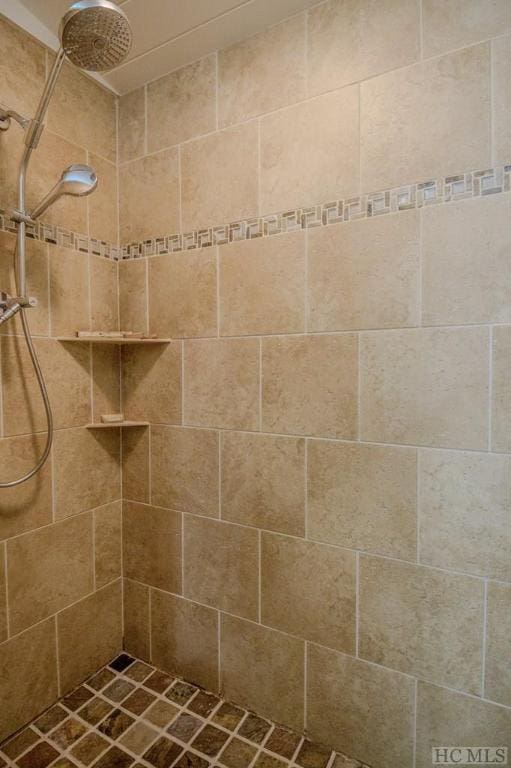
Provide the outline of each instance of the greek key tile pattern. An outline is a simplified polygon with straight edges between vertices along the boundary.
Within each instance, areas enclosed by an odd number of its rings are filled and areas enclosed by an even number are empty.
[[[126,654],[122,654],[0,746],[0,765],[15,768],[76,768],[83,766],[97,768],[207,768],[214,765],[223,768],[368,768],[357,761],[312,742],[297,734],[159,670]]]
[[[64,229],[58,226],[38,222],[27,227],[27,237],[115,260],[125,260],[202,249],[237,241],[268,237],[288,232],[378,216],[416,208],[511,191],[511,164],[488,169],[467,172],[456,176],[413,184],[342,200],[337,200],[310,207],[296,209],[207,228],[157,237],[139,242],[119,246]],[[15,232],[16,224],[0,209],[0,230]]]

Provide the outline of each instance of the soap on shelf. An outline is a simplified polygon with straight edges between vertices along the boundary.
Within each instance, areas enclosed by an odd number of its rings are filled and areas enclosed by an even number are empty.
[[[101,422],[106,424],[124,422],[124,414],[120,413],[116,414],[103,414],[101,417]]]

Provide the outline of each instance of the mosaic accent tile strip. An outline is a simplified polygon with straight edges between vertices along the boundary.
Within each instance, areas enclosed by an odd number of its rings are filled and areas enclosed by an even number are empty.
[[[15,768],[140,768],[252,768],[369,768],[361,763],[329,749],[184,681],[173,677],[144,662],[123,653],[23,729],[0,745],[0,765]]]
[[[162,236],[121,246],[92,238],[54,225],[38,222],[27,227],[28,237],[49,243],[114,260],[126,260],[208,248],[233,242],[272,236],[298,230],[356,220],[460,200],[502,193],[511,191],[511,163],[493,168],[466,172],[461,174],[366,194],[353,198],[336,200],[311,207],[301,208],[192,231]],[[0,230],[16,232],[16,224],[0,209]]]

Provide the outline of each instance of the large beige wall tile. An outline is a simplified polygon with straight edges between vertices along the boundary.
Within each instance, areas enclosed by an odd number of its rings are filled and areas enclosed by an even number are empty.
[[[211,609],[159,591],[152,590],[151,606],[152,654],[153,663],[158,666],[213,691],[218,691],[218,613]]]
[[[184,411],[183,418],[185,423],[205,426],[255,430],[259,424],[259,339],[236,340],[219,339],[219,340],[200,340],[184,342]]]
[[[217,335],[217,277],[215,248],[204,251],[168,255],[152,258],[148,261],[149,273],[149,330],[161,337],[204,337]]]
[[[93,514],[94,524],[95,583],[97,590],[118,578],[122,575],[122,543],[121,539],[122,517],[121,501],[117,501],[96,509]]]
[[[262,715],[299,731],[303,730],[304,688],[304,641],[262,626],[226,615],[221,615],[221,646],[220,650],[221,678],[221,686],[227,698],[250,708]]]
[[[127,579],[123,579],[124,632],[124,647],[127,652],[146,660],[150,661],[150,630],[149,587]]]
[[[511,581],[511,527],[509,523],[509,511],[511,503],[511,456],[470,452],[420,451],[420,538],[419,542],[421,562],[440,567]]]
[[[492,78],[493,98],[492,102],[493,108],[492,116],[493,134],[493,153],[492,162],[496,164],[507,163],[511,153],[511,96],[509,90],[509,82],[511,74],[510,56],[511,52],[511,35],[492,40]],[[511,8],[505,1],[501,0],[501,3],[505,4],[507,13],[511,18]],[[508,28],[511,29],[511,22]]]
[[[85,514],[26,534],[8,542],[8,595],[11,633],[15,634],[58,611],[91,592],[93,588],[93,539],[92,514]]]
[[[45,379],[57,429],[82,425],[90,421],[91,409],[90,351],[87,344],[62,344],[51,339],[36,339],[35,347]],[[46,416],[35,373],[24,339],[20,337],[6,336],[1,339],[1,357],[3,372],[4,435],[27,433],[46,430]]]
[[[335,330],[413,326],[418,323],[419,241],[419,217],[417,211],[407,211],[394,216],[388,216],[309,230],[308,247],[308,326],[310,331],[331,331]]]
[[[105,587],[59,614],[57,618],[58,647],[61,693],[66,694],[100,667],[106,664],[122,650],[122,599],[121,580]]]
[[[173,233],[180,230],[179,172],[178,149],[170,149],[138,159],[120,167],[119,183],[120,187],[120,242],[124,244],[130,242]]]
[[[509,268],[511,249],[511,235],[506,225],[511,215],[511,203],[506,196],[494,196],[427,208],[423,212],[422,276],[422,321],[426,325],[470,324],[511,321],[511,278]]]
[[[312,644],[308,649],[307,706],[307,725],[311,737],[376,768],[408,768],[412,764],[413,736],[414,684],[412,678]]]
[[[124,501],[122,534],[123,538],[123,562],[124,576],[130,579],[142,582],[174,592],[181,592],[181,550],[182,516],[177,512],[137,503]]]
[[[52,461],[50,457],[39,473],[33,478],[14,488],[0,490],[0,539],[4,539],[50,523],[52,519]],[[0,440],[0,482],[9,482],[19,478],[31,470],[42,454],[46,440],[44,435],[30,435]]]
[[[90,256],[89,268],[90,272],[91,296],[91,330],[114,331],[119,329],[118,273],[118,267],[117,263],[104,257]]]
[[[0,678],[2,682],[0,689],[0,710],[2,714],[0,721],[0,740],[1,742],[54,703],[58,696],[58,686],[55,625],[54,619],[49,619],[7,642],[0,645]]]
[[[304,332],[305,328],[305,235],[301,232],[274,237],[229,244],[219,249],[220,312],[220,334],[226,336],[255,334]]]
[[[188,143],[181,147],[181,186],[182,226],[184,230],[219,225],[258,215],[258,124],[253,122],[228,129]]]
[[[174,428],[154,425],[151,429],[151,464],[152,502],[160,506],[207,516],[218,517],[219,465],[219,437],[216,432],[208,430]]]
[[[184,519],[184,595],[193,600],[257,621],[259,610],[259,536],[257,531],[236,525],[194,516],[186,515]]]
[[[140,421],[149,421],[159,423],[180,423],[182,414],[181,403],[181,343],[175,342],[165,345],[157,345],[145,347],[124,347],[122,354],[122,400],[124,413],[127,418]]]
[[[98,186],[88,200],[89,212],[89,233],[91,237],[115,244],[118,242],[118,199],[117,166],[97,155],[89,154],[89,163],[94,169],[98,177]]]
[[[50,248],[50,291],[51,313],[51,335],[56,336],[74,336],[76,331],[90,329],[89,269],[87,255],[60,247]]]
[[[511,451],[511,381],[509,374],[511,363],[511,326],[506,327],[498,327],[493,329],[493,377],[492,400],[492,448],[496,450]]]
[[[361,437],[366,441],[398,443],[479,449],[487,447],[488,419],[488,328],[466,328],[462,329],[429,329],[380,332],[361,334]]]
[[[150,454],[149,450],[150,432],[146,427],[122,429],[122,482],[123,498],[134,501],[149,502],[149,474]]]
[[[119,321],[121,330],[126,330],[147,332],[148,328],[147,290],[146,281],[147,259],[129,260],[119,262]]]
[[[70,64],[65,63],[61,71],[50,106],[48,114],[48,125],[49,129],[115,163],[116,159],[116,114],[115,95]]]
[[[261,215],[302,206],[311,206],[334,199],[356,195],[359,191],[359,86],[351,86],[265,117],[261,119]]]
[[[418,682],[416,768],[432,768],[432,748],[442,746],[455,746],[473,747],[490,746],[511,748],[511,710],[503,708],[485,701],[419,681]]]
[[[48,295],[49,290],[48,269],[48,244],[27,238],[26,250],[27,294],[37,298],[37,306],[25,312],[32,335],[47,336],[49,332]],[[11,295],[17,295],[14,266],[14,254],[16,246],[16,238],[14,234],[9,232],[0,232],[0,282],[2,289]],[[19,317],[15,317],[0,327],[0,333],[4,334],[15,333],[21,335],[23,331]]]
[[[309,93],[319,93],[374,76],[382,72],[410,64],[419,59],[420,27],[419,4],[413,0],[387,0],[385,4],[375,3],[371,0],[330,0],[311,9],[308,14],[308,83]]]
[[[101,415],[108,413],[117,413],[121,412],[120,401],[120,352],[118,346],[103,344],[92,344],[92,376],[93,398],[93,423],[101,422]]]
[[[145,86],[121,96],[119,100],[118,129],[119,153],[119,162],[121,163],[132,160],[143,155],[145,150],[145,132],[146,126],[145,103]]]
[[[359,649],[361,658],[425,679],[476,694],[481,694],[484,598],[484,585],[481,580],[381,558],[362,556],[360,562]]]
[[[355,653],[356,593],[356,558],[355,553],[324,545],[299,540],[275,534],[263,533],[261,556],[261,623],[289,633],[349,653]]]
[[[333,437],[351,439],[356,438],[358,417],[357,397],[358,387],[358,341],[356,335],[346,334],[341,336],[310,336],[271,338],[264,338],[262,348],[262,424],[265,431]]]
[[[89,430],[77,428],[57,431],[54,436],[55,486],[55,519],[61,519],[118,499],[121,495],[120,482],[120,441],[119,430]]]
[[[461,173],[466,169],[487,167],[490,162],[489,129],[489,45],[485,44],[411,66],[364,82],[361,87],[361,170],[363,191],[374,191],[388,187]]]
[[[0,548],[0,643],[4,642],[7,638],[7,625],[6,584],[5,561],[5,545],[1,543]]]
[[[216,53],[181,68],[152,82],[147,85],[147,136],[148,152],[154,152],[178,144],[195,136],[208,133],[216,129]]]
[[[2,83],[2,104],[15,110],[28,117],[35,113],[45,81],[45,49],[31,37],[2,17],[0,21],[0,40],[3,53],[0,68],[0,79]]]
[[[488,588],[487,637],[486,647],[485,684],[485,694],[488,698],[511,707],[511,667],[510,663],[511,655],[511,584],[503,584],[489,582]]]
[[[284,106],[304,99],[306,95],[306,45],[305,20],[303,15],[298,15],[258,34],[242,42],[222,50],[218,54],[218,97],[219,121],[221,126],[237,123],[259,114],[264,114]],[[275,75],[278,71],[278,87],[276,87]]]
[[[356,445],[310,440],[308,447],[308,537],[312,539],[407,560],[415,560],[417,531],[416,512],[417,461],[415,449],[372,445]]]
[[[422,7],[424,57],[430,57],[443,53],[449,50],[459,49],[489,38],[498,36],[511,29],[511,8],[507,0],[447,0],[423,0]]]
[[[224,431],[221,435],[221,502],[222,518],[230,521],[303,537],[305,530],[305,442],[299,438],[277,437]]]

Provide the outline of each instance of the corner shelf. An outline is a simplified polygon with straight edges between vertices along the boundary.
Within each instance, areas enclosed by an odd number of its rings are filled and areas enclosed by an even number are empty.
[[[169,338],[146,339],[125,337],[127,338],[117,337],[103,337],[95,336],[83,337],[57,337],[56,340],[60,342],[69,342],[94,343],[116,345],[144,345],[167,344],[173,340]]]
[[[105,423],[101,422],[97,423],[93,423],[86,425],[86,429],[101,429],[124,428],[128,428],[145,427],[149,426],[149,422],[141,422],[125,420],[121,422],[115,422]]]

